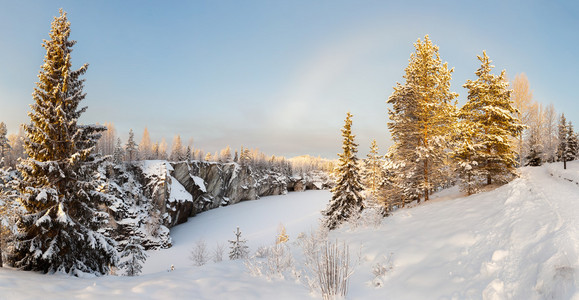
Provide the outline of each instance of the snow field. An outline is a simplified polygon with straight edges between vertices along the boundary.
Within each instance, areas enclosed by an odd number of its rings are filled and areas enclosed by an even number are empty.
[[[521,178],[489,192],[465,197],[454,188],[435,194],[433,200],[412,208],[398,210],[377,228],[361,226],[354,228],[347,225],[329,233],[328,240],[346,241],[350,249],[352,273],[347,299],[579,299],[577,270],[579,250],[579,185],[564,178],[579,178],[579,162],[572,162],[564,172],[560,163],[521,170]],[[105,297],[115,299],[321,299],[319,293],[311,293],[304,279],[303,253],[296,242],[298,234],[317,228],[321,210],[325,208],[332,195],[327,191],[312,191],[263,198],[205,212],[172,229],[174,248],[147,252],[150,256],[143,269],[145,274],[137,277],[111,276],[96,278],[72,278],[60,275],[43,275],[4,268],[0,270],[0,299],[57,299],[68,298],[101,299]],[[273,245],[280,222],[285,226],[290,239],[289,244],[300,279],[288,273],[282,278],[250,275],[242,260],[229,261],[227,255],[229,251],[227,240],[233,239],[235,230],[238,225],[253,255],[259,246]],[[210,254],[217,241],[225,246],[224,261],[195,267],[189,257],[191,249],[199,239],[205,240]],[[176,271],[167,272],[172,263]]]

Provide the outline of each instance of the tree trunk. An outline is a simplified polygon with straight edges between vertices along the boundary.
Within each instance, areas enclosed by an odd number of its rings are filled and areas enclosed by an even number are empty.
[[[429,196],[428,179],[428,162],[426,159],[424,162],[424,200],[427,201],[429,200]]]
[[[566,169],[566,159],[567,158],[563,157],[564,169]]]

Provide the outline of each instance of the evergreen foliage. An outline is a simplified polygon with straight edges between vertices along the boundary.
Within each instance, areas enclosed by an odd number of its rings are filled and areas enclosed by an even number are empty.
[[[462,86],[468,89],[468,102],[460,109],[459,118],[473,123],[475,132],[471,138],[473,146],[473,157],[477,162],[476,167],[482,176],[486,176],[486,184],[490,184],[494,181],[501,183],[507,182],[515,175],[516,157],[516,152],[511,142],[522,131],[524,127],[514,115],[517,111],[512,105],[510,98],[511,91],[508,86],[504,69],[499,76],[491,73],[492,68],[491,61],[483,50],[483,55],[477,57],[481,62],[481,66],[475,73],[478,78],[473,81],[469,80]]]
[[[383,163],[381,157],[378,152],[378,146],[375,139],[371,142],[370,151],[367,156],[364,162],[364,167],[363,178],[364,184],[366,188],[371,194],[375,199],[382,181],[382,165]]]
[[[134,139],[134,133],[132,129],[130,129],[129,134],[129,136],[127,142],[125,146],[125,159],[128,161],[133,161],[138,159],[138,147]]]
[[[430,191],[439,186],[445,181],[444,163],[448,154],[451,127],[455,120],[455,99],[458,95],[450,91],[450,82],[453,69],[449,69],[447,63],[442,63],[438,51],[438,47],[433,45],[427,34],[423,42],[419,39],[414,45],[416,50],[411,56],[404,77],[406,81],[403,85],[399,83],[394,87],[394,91],[386,103],[393,105],[389,110],[390,121],[388,125],[394,144],[389,151],[398,168],[396,171],[399,175],[395,183],[401,193],[399,196],[405,201],[419,200],[423,196],[425,200],[429,199]]]
[[[120,256],[123,261],[119,265],[119,269],[126,269],[125,276],[138,276],[142,271],[142,265],[146,260],[148,256],[144,248],[140,243],[140,238],[132,235],[128,242],[125,246]]]
[[[108,273],[109,265],[115,265],[118,257],[114,241],[98,232],[107,221],[109,216],[102,208],[108,201],[107,195],[98,188],[104,183],[95,175],[102,160],[93,151],[104,127],[93,125],[80,125],[76,122],[87,107],[78,107],[85,96],[83,92],[84,80],[79,78],[88,70],[86,64],[76,71],[71,69],[71,51],[75,41],[69,40],[70,24],[67,20],[66,13],[60,10],[60,16],[54,18],[49,40],[44,41],[43,46],[47,51],[33,94],[34,103],[29,114],[32,123],[25,125],[26,138],[24,146],[28,157],[22,160],[18,168],[22,176],[18,183],[19,201],[25,210],[17,222],[18,231],[13,262],[15,266],[25,270],[35,270],[43,272],[62,272],[72,274],[83,272],[93,273],[98,275]]]
[[[122,163],[124,156],[124,151],[121,142],[120,138],[117,138],[117,141],[114,149],[113,156],[113,160],[115,164],[119,164]]]
[[[247,241],[241,238],[241,232],[238,226],[237,229],[234,233],[236,237],[235,240],[229,240],[230,246],[230,251],[229,256],[230,260],[242,259],[247,257],[249,253],[248,247],[246,244]]]
[[[566,156],[567,151],[567,147],[568,139],[567,141],[568,131],[567,122],[564,114],[561,114],[561,115],[558,127],[558,139],[559,141],[557,149],[557,161],[563,161],[564,163],[564,168],[566,168],[566,162],[567,154]]]
[[[333,196],[327,208],[323,212],[325,226],[331,230],[335,228],[352,217],[357,216],[364,208],[362,192],[363,188],[360,177],[357,154],[357,145],[354,140],[355,136],[351,132],[352,116],[348,111],[344,127],[342,130],[343,142],[342,148],[343,152],[339,154],[339,161],[336,170],[336,185],[332,190]]]
[[[8,243],[13,239],[13,235],[15,219],[18,213],[17,212],[16,204],[14,201],[16,195],[13,184],[12,177],[6,167],[0,167],[0,268],[3,264],[3,257],[4,249],[8,248]],[[0,161],[3,164],[3,157]]]
[[[576,159],[579,148],[578,141],[578,137],[573,128],[572,122],[569,122],[567,126],[566,147],[567,145],[565,155],[566,161],[572,161]]]

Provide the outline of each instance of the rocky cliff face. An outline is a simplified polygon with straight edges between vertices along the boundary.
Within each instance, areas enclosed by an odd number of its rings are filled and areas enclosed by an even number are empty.
[[[268,170],[254,170],[248,166],[242,166],[236,163],[222,163],[193,161],[191,162],[183,162],[171,163],[172,169],[170,173],[172,179],[178,181],[192,198],[193,204],[192,209],[187,208],[179,214],[193,216],[198,213],[221,206],[233,204],[247,200],[254,200],[260,197],[285,194],[289,191],[302,191],[308,189],[321,189],[328,188],[331,180],[323,173],[301,177],[291,177]]]
[[[262,196],[279,195],[292,191],[301,191],[309,189],[328,189],[332,181],[325,173],[311,173],[303,176],[291,177],[268,170],[254,170],[250,167],[232,163],[201,162],[197,161],[172,163],[165,161],[141,161],[129,163],[115,169],[113,180],[117,198],[124,200],[116,204],[115,213],[116,224],[125,224],[119,232],[125,232],[140,230],[142,239],[149,241],[144,246],[167,248],[172,244],[167,229],[185,222],[190,217],[207,210],[248,200],[255,200]],[[152,239],[148,237],[148,231],[154,232],[157,237]]]

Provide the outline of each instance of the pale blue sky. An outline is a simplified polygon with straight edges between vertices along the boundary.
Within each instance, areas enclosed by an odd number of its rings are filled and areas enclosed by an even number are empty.
[[[0,121],[5,121],[10,132],[15,132],[19,124],[28,122],[27,111],[44,53],[41,43],[48,35],[51,21],[61,7],[67,11],[72,27],[71,38],[78,41],[72,57],[75,68],[86,62],[90,64],[86,77],[87,111],[81,118],[81,123],[114,122],[123,140],[131,127],[139,140],[146,125],[154,141],[166,137],[169,144],[175,134],[180,134],[183,140],[194,139],[194,146],[213,152],[226,146],[258,148],[269,154],[289,156],[308,154],[334,157],[342,149],[340,132],[347,110],[353,113],[353,130],[360,145],[360,154],[364,156],[372,138],[377,140],[382,152],[391,144],[388,133],[386,100],[396,82],[401,81],[416,39],[428,34],[440,48],[441,58],[455,68],[451,89],[459,93],[460,105],[466,100],[466,90],[461,87],[467,79],[474,79],[479,63],[476,58],[485,49],[496,67],[496,73],[505,68],[510,79],[522,72],[527,74],[536,100],[546,104],[551,103],[579,127],[579,113],[576,90],[579,65],[577,32],[579,28],[579,5],[570,1],[272,1],[0,1]]]

